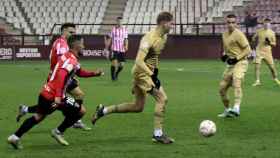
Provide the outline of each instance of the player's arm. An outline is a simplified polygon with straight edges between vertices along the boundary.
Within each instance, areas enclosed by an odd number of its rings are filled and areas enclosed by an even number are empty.
[[[139,49],[136,57],[135,64],[141,68],[143,70],[150,76],[153,75],[153,71],[151,71],[144,61],[145,61],[145,59],[148,53],[151,46],[151,45],[148,40],[144,37],[143,37],[140,43]]]
[[[125,53],[126,52],[128,51],[128,38],[126,38],[124,42]]]
[[[111,32],[110,35],[106,35],[104,38],[105,48],[106,50],[110,50],[109,49],[112,41]]]
[[[274,47],[276,46],[276,38],[275,33],[273,33],[271,34],[270,45]]]
[[[125,52],[129,51],[128,50],[128,34],[126,30],[125,32],[125,36],[124,34],[125,38],[124,36],[125,39],[124,44]]]
[[[237,41],[239,46],[242,50],[240,54],[239,55],[238,54],[236,58],[238,61],[246,57],[250,54],[251,50],[249,43],[247,39],[244,34],[242,34],[238,36],[238,40]]]
[[[81,68],[76,72],[76,74],[78,77],[87,78],[92,77],[96,77],[104,75],[104,72],[101,70],[91,71],[85,70]]]
[[[66,69],[60,68],[56,74],[57,76],[55,77],[53,82],[55,83],[55,103],[57,104],[61,104],[61,102],[63,94],[63,90],[64,86],[68,73],[68,71]]]

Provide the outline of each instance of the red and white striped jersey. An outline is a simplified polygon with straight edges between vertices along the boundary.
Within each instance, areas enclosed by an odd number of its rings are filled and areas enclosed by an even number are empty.
[[[50,58],[50,68],[51,74],[53,70],[54,70],[55,66],[56,65],[58,61],[60,56],[61,56],[67,52],[69,51],[69,47],[67,43],[67,41],[65,37],[62,36],[55,40],[55,41],[52,46],[52,47],[49,58]]]
[[[126,28],[121,26],[121,27],[114,26],[111,31],[109,35],[111,37],[112,41],[111,50],[114,51],[121,52],[125,52],[125,39],[129,38],[128,37],[128,33]]]
[[[53,72],[51,75],[49,80],[43,87],[41,94],[42,95],[46,98],[50,100],[52,100],[56,97],[60,97],[65,98],[66,88],[71,81],[78,70],[80,70],[80,65],[76,57],[70,52],[68,52],[61,56],[54,69],[53,68]]]

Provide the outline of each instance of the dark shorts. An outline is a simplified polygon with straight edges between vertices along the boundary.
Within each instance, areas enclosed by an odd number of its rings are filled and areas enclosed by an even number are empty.
[[[74,78],[73,78],[68,86],[67,85],[66,92],[68,93],[72,91],[74,89],[78,87],[78,81]]]
[[[49,100],[44,97],[41,94],[38,99],[38,104],[37,113],[44,114],[44,115],[48,115],[52,113],[56,110],[60,110],[66,116],[70,116],[76,114],[80,111],[81,107],[81,105],[80,105],[76,102],[74,98],[69,97],[65,97],[62,102],[63,102],[63,104],[56,108],[55,108],[52,106],[54,102],[53,100]]]
[[[125,58],[125,54],[126,53],[122,52],[113,51],[111,55],[111,58],[109,59],[114,60],[118,60],[118,62],[125,62],[126,61]]]

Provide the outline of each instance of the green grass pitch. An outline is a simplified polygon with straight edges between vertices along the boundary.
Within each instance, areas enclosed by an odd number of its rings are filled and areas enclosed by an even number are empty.
[[[1,74],[0,81],[0,158],[64,158],[68,157],[97,158],[157,158],[161,157],[190,158],[280,158],[280,128],[279,124],[280,100],[280,87],[275,86],[267,67],[263,64],[262,71],[262,87],[254,87],[250,86],[254,81],[253,65],[250,64],[243,88],[244,95],[241,107],[241,117],[233,119],[225,119],[217,118],[217,114],[224,110],[218,94],[218,87],[225,65],[217,60],[162,60],[160,64],[160,72],[159,77],[167,93],[169,101],[167,107],[165,129],[168,134],[176,139],[175,143],[171,145],[154,144],[151,140],[153,128],[153,118],[154,100],[149,96],[143,113],[133,114],[114,114],[99,120],[90,132],[81,131],[76,129],[68,129],[65,134],[65,138],[71,145],[67,147],[60,146],[50,135],[50,131],[62,121],[63,117],[59,111],[52,114],[22,138],[23,150],[17,151],[11,148],[6,142],[7,137],[17,129],[21,123],[16,123],[15,118],[19,103],[33,104],[37,102],[37,96],[48,73],[48,61],[42,61],[28,62],[24,61],[12,62],[0,62],[0,69]],[[105,70],[106,75],[100,78],[80,79],[80,86],[86,94],[85,101],[87,113],[82,120],[91,127],[90,118],[98,103],[109,104],[115,104],[133,100],[131,93],[131,73],[132,61],[127,62],[118,82],[111,82],[109,71],[110,63],[104,60],[87,60],[81,62],[84,68],[90,69],[99,67]],[[215,136],[209,138],[205,138],[199,135],[198,130],[199,123],[205,119],[213,120],[217,126],[217,132]]]

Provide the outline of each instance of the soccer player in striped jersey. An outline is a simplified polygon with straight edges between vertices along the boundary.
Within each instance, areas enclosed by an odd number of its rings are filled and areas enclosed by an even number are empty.
[[[52,138],[53,136],[59,144],[66,146],[70,144],[64,139],[63,134],[67,128],[71,127],[76,121],[83,117],[86,111],[85,107],[79,102],[75,99],[70,97],[66,97],[66,90],[69,85],[76,75],[80,77],[90,77],[103,75],[104,74],[101,70],[95,71],[87,71],[81,68],[78,58],[81,52],[84,47],[83,40],[80,36],[74,35],[68,38],[68,42],[70,50],[63,54],[59,59],[47,83],[43,87],[39,95],[38,102],[38,106],[34,115],[24,121],[17,131],[8,137],[8,143],[12,145],[16,149],[21,149],[22,147],[20,142],[20,138],[33,127],[39,123],[56,110],[60,110],[64,114],[65,118],[59,126],[51,131]]]
[[[117,24],[118,25],[114,26],[108,36],[105,37],[105,50],[108,51],[110,46],[111,46],[111,58],[110,58],[112,63],[111,64],[111,77],[112,81],[116,81],[118,78],[119,73],[122,71],[125,61],[125,54],[128,50],[128,33],[126,28],[122,26],[122,17],[118,17],[116,20]]]
[[[67,39],[72,35],[76,34],[76,28],[75,24],[71,23],[66,23],[61,26],[61,31],[62,35],[54,41],[53,45],[52,46],[49,58],[50,58],[50,70],[47,81],[50,77],[51,76],[55,66],[60,57],[64,54],[69,51],[69,47],[67,43]],[[80,104],[83,104],[84,93],[80,88],[78,84],[78,80],[74,78],[68,86],[67,89],[67,93],[68,93],[74,97]],[[21,117],[25,115],[27,113],[35,113],[37,109],[38,105],[32,106],[20,105],[19,110],[17,117],[17,121],[19,121]],[[79,120],[75,123],[73,127],[75,128],[79,128],[85,130],[90,130],[92,129],[88,127],[80,120]]]

